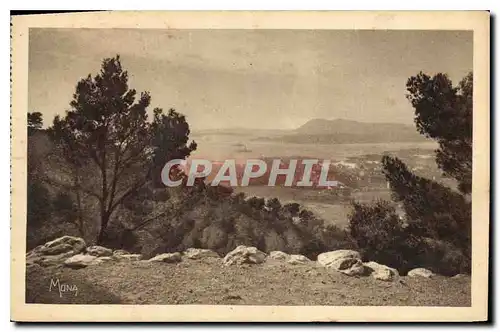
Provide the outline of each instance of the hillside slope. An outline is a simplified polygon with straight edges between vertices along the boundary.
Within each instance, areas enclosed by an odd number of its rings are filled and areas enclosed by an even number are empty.
[[[309,121],[294,131],[290,131],[284,135],[263,137],[258,140],[268,140],[299,144],[326,144],[337,143],[341,144],[348,143],[374,143],[397,142],[423,142],[427,139],[418,133],[415,127],[410,125],[395,123],[367,123],[342,119],[331,120],[321,119],[314,119]]]
[[[398,281],[390,282],[379,281],[369,277],[350,277],[314,264],[295,265],[269,260],[263,264],[251,265],[222,266],[221,260],[214,259],[199,261],[183,261],[177,264],[153,263],[144,261],[132,262],[114,262],[107,264],[92,266],[77,270],[59,267],[48,268],[34,267],[27,271],[26,303],[120,304],[213,304],[236,305],[324,305],[361,306],[365,305],[418,306],[470,306],[470,277],[448,278],[439,276],[429,279],[421,278],[401,277]],[[78,293],[68,292],[61,294],[56,290],[49,291],[51,281],[58,280],[62,284],[77,285]]]

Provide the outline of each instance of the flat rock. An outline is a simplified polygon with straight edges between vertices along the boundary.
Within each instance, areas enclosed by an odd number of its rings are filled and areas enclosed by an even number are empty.
[[[427,269],[423,268],[416,268],[411,270],[410,270],[407,275],[410,277],[417,277],[430,278],[434,276],[434,273],[431,271]]]
[[[64,266],[72,268],[81,268],[86,267],[92,263],[96,258],[96,256],[82,254],[78,254],[69,258],[64,261]]]
[[[176,263],[181,261],[182,259],[182,257],[180,253],[176,252],[174,253],[166,253],[158,255],[150,259],[149,258],[149,262],[157,262],[172,263]]]
[[[209,249],[188,248],[185,252],[184,250],[184,256],[187,258],[195,260],[205,258],[220,258],[220,256],[215,252]]]

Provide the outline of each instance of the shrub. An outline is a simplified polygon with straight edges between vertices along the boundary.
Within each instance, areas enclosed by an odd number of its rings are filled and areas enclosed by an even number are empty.
[[[413,234],[413,227],[408,227],[396,213],[395,208],[385,201],[378,201],[371,205],[353,203],[353,209],[349,217],[350,221],[349,230],[351,235],[362,254],[364,260],[372,260],[398,269],[401,274],[405,274],[411,269],[417,267],[427,268],[438,274],[447,275],[453,275],[459,273],[470,273],[470,260],[459,248],[448,242],[432,238],[424,237],[420,234]]]
[[[431,270],[436,273],[447,276],[452,276],[458,273],[463,273],[470,274],[471,270],[470,259],[464,255],[462,251],[451,243],[428,238],[422,238],[420,242],[419,250],[417,258],[418,265]]]
[[[314,260],[319,253],[326,251],[354,247],[346,232],[333,226],[325,226],[323,220],[318,218],[310,211],[303,209],[296,203],[283,204],[276,198],[266,200],[262,198],[253,197],[246,199],[243,193],[234,194],[220,193],[216,188],[206,187],[196,191],[186,188],[180,195],[181,199],[173,198],[176,204],[164,219],[156,221],[155,225],[149,225],[149,232],[155,236],[157,244],[154,249],[142,254],[149,255],[156,253],[177,251],[192,247],[212,249],[220,254],[224,255],[239,245],[254,246],[263,251],[279,250],[293,254],[302,254]]]
[[[349,227],[350,234],[359,248],[365,260],[372,260],[390,266],[399,270],[405,271],[412,267],[412,262],[415,262],[416,250],[416,243],[415,239],[405,232],[402,221],[396,213],[395,208],[386,201],[378,201],[372,205],[366,205],[354,202],[349,217],[350,222]]]

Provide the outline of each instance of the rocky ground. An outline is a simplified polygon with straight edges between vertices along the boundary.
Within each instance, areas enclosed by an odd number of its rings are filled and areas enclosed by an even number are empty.
[[[368,277],[348,276],[319,265],[315,262],[297,265],[270,259],[261,264],[247,264],[226,266],[222,264],[222,259],[206,258],[202,260],[184,260],[174,264],[143,261],[112,261],[79,269],[73,269],[61,266],[51,266],[47,267],[33,266],[28,269],[26,281],[26,303],[119,304],[214,304],[237,305],[338,305],[361,306],[365,305],[418,306],[470,306],[470,277],[466,276],[455,278],[436,276],[431,278],[415,277],[401,277],[391,282],[383,281]],[[60,294],[57,286],[49,287],[58,280],[63,289]]]

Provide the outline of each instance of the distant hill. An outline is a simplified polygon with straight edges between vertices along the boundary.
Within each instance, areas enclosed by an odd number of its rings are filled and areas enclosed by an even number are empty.
[[[419,142],[428,140],[425,137],[419,134],[414,126],[410,125],[394,123],[365,123],[356,121],[341,119],[332,120],[320,119],[314,119],[309,121],[297,129],[279,137],[262,137],[258,139],[267,140],[280,141],[292,143],[314,143],[319,144],[342,143],[372,143],[395,142]]]
[[[286,134],[290,132],[290,130],[280,129],[272,129],[250,128],[243,128],[235,127],[233,128],[206,129],[199,130],[193,129],[191,133],[193,137],[216,135],[233,136],[256,136],[254,135],[267,136],[282,135]]]

